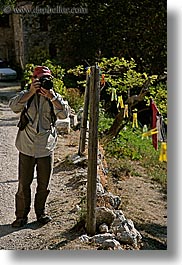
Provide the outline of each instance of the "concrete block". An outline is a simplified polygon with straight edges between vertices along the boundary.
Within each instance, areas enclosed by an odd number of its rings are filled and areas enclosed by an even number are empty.
[[[56,126],[58,134],[63,134],[61,133],[68,134],[70,133],[70,118],[65,118],[67,119],[58,119],[56,122]]]

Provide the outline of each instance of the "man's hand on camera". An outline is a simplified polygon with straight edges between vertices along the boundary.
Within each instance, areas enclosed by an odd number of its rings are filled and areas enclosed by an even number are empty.
[[[40,83],[39,79],[35,79],[32,83],[30,87],[30,93],[33,94],[38,93],[39,92],[41,83]]]
[[[54,96],[55,98],[55,93],[53,89],[48,90],[42,87],[41,86],[39,93],[41,95],[50,99],[51,100]]]

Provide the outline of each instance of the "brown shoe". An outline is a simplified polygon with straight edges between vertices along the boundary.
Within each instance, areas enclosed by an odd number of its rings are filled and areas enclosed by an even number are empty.
[[[37,221],[42,224],[44,224],[42,225],[46,224],[52,220],[52,219],[49,215],[45,214],[41,214],[43,215],[37,216]]]
[[[12,227],[14,228],[18,228],[22,227],[27,224],[28,218],[18,218],[12,223]]]

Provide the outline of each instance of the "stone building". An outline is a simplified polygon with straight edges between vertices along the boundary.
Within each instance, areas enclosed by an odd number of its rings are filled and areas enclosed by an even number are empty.
[[[0,16],[0,58],[9,62],[13,65],[19,65],[17,66],[23,67],[24,61],[24,44],[23,40],[22,21],[20,15],[16,14],[6,14]]]
[[[23,69],[26,63],[37,61],[37,58],[56,58],[59,51],[59,46],[60,45],[56,44],[57,36],[51,36],[51,15],[39,12],[37,12],[41,10],[33,8],[31,1],[17,1],[17,4],[10,14],[6,14],[0,15],[0,59],[7,60],[13,65],[17,65]]]
[[[24,50],[24,59],[25,63],[28,63],[29,61],[33,62],[38,58],[36,57],[43,58],[48,58],[50,54],[49,53],[50,38],[49,33],[49,22],[46,15],[38,14],[27,14],[23,16],[23,30]]]

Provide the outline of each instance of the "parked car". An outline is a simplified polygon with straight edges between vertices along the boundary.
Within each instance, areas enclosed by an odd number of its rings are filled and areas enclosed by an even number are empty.
[[[6,81],[12,80],[16,80],[17,76],[17,72],[9,67],[9,66],[5,61],[1,60],[0,61],[0,81],[4,81],[8,80]]]

